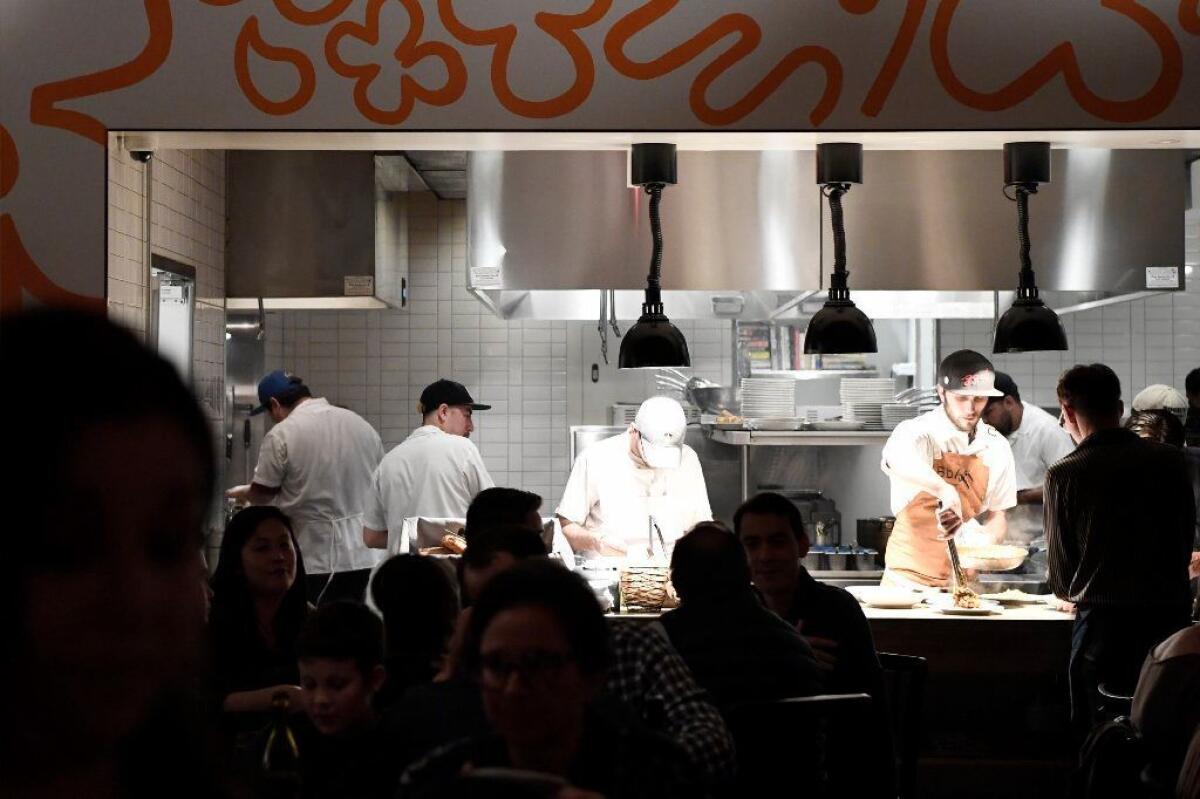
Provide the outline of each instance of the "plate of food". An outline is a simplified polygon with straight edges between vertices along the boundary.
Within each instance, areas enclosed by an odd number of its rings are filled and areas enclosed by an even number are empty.
[[[952,594],[943,594],[931,599],[930,603],[936,611],[947,615],[978,616],[989,615],[1000,612],[1002,606],[997,602],[981,598],[972,591],[964,589],[958,589]]]
[[[714,428],[724,430],[737,430],[744,429],[744,421],[742,417],[731,413],[727,410],[723,410],[715,419]]]
[[[1045,604],[1052,595],[1046,594],[1031,594],[1018,589],[1010,589],[996,593],[982,594],[981,599],[997,602],[1003,605],[1016,606]]]

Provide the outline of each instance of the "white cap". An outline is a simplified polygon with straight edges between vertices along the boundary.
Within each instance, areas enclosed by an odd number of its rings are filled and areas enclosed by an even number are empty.
[[[640,406],[633,425],[640,435],[642,456],[648,466],[655,468],[676,468],[680,465],[686,428],[686,418],[680,403],[668,397],[658,396],[646,400]]]
[[[1164,384],[1154,384],[1145,388],[1135,396],[1132,402],[1133,411],[1160,410],[1186,411],[1188,407],[1188,402],[1184,395],[1174,388]]]

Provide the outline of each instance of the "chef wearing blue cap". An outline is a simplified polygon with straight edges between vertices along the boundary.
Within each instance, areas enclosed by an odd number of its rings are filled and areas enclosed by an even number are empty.
[[[252,414],[267,413],[275,423],[263,439],[251,485],[232,488],[227,494],[254,504],[274,504],[290,517],[309,578],[308,590],[310,601],[340,599],[362,600],[369,573],[382,554],[367,548],[362,541],[363,513],[369,500],[372,474],[384,455],[380,435],[355,412],[330,404],[325,398],[315,397],[300,378],[278,369],[264,377],[258,384],[259,405]]]

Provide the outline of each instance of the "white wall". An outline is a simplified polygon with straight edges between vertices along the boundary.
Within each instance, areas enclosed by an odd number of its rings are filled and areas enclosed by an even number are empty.
[[[1172,385],[1182,391],[1186,373],[1200,366],[1200,288],[1193,286],[1186,291],[1114,305],[1062,317],[1070,346],[1066,352],[991,355],[992,324],[991,320],[947,320],[939,324],[939,345],[941,356],[960,348],[976,349],[991,358],[998,369],[1009,373],[1020,388],[1023,399],[1043,406],[1057,406],[1056,389],[1058,377],[1064,370],[1077,363],[1103,362],[1113,368],[1120,379],[1127,408],[1136,394],[1147,385],[1158,383]]]
[[[225,162],[224,151],[184,151],[160,150],[155,154],[153,166],[151,251],[191,266],[196,269],[196,294],[193,351],[193,388],[213,428],[214,453],[221,451],[225,420],[224,388]],[[110,146],[108,158],[108,208],[107,305],[110,318],[134,331],[144,341],[146,332],[144,245],[144,165],[134,161],[117,146]],[[219,469],[224,458],[217,458]]]

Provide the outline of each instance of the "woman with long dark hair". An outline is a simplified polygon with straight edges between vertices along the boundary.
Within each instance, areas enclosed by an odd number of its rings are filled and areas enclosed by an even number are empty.
[[[310,608],[306,600],[304,566],[289,518],[274,506],[257,506],[244,509],[234,516],[224,532],[217,567],[211,582],[213,593],[210,621],[214,685],[220,696],[229,727],[243,730],[261,723],[275,693],[286,692],[298,711],[300,689],[294,644]]]

